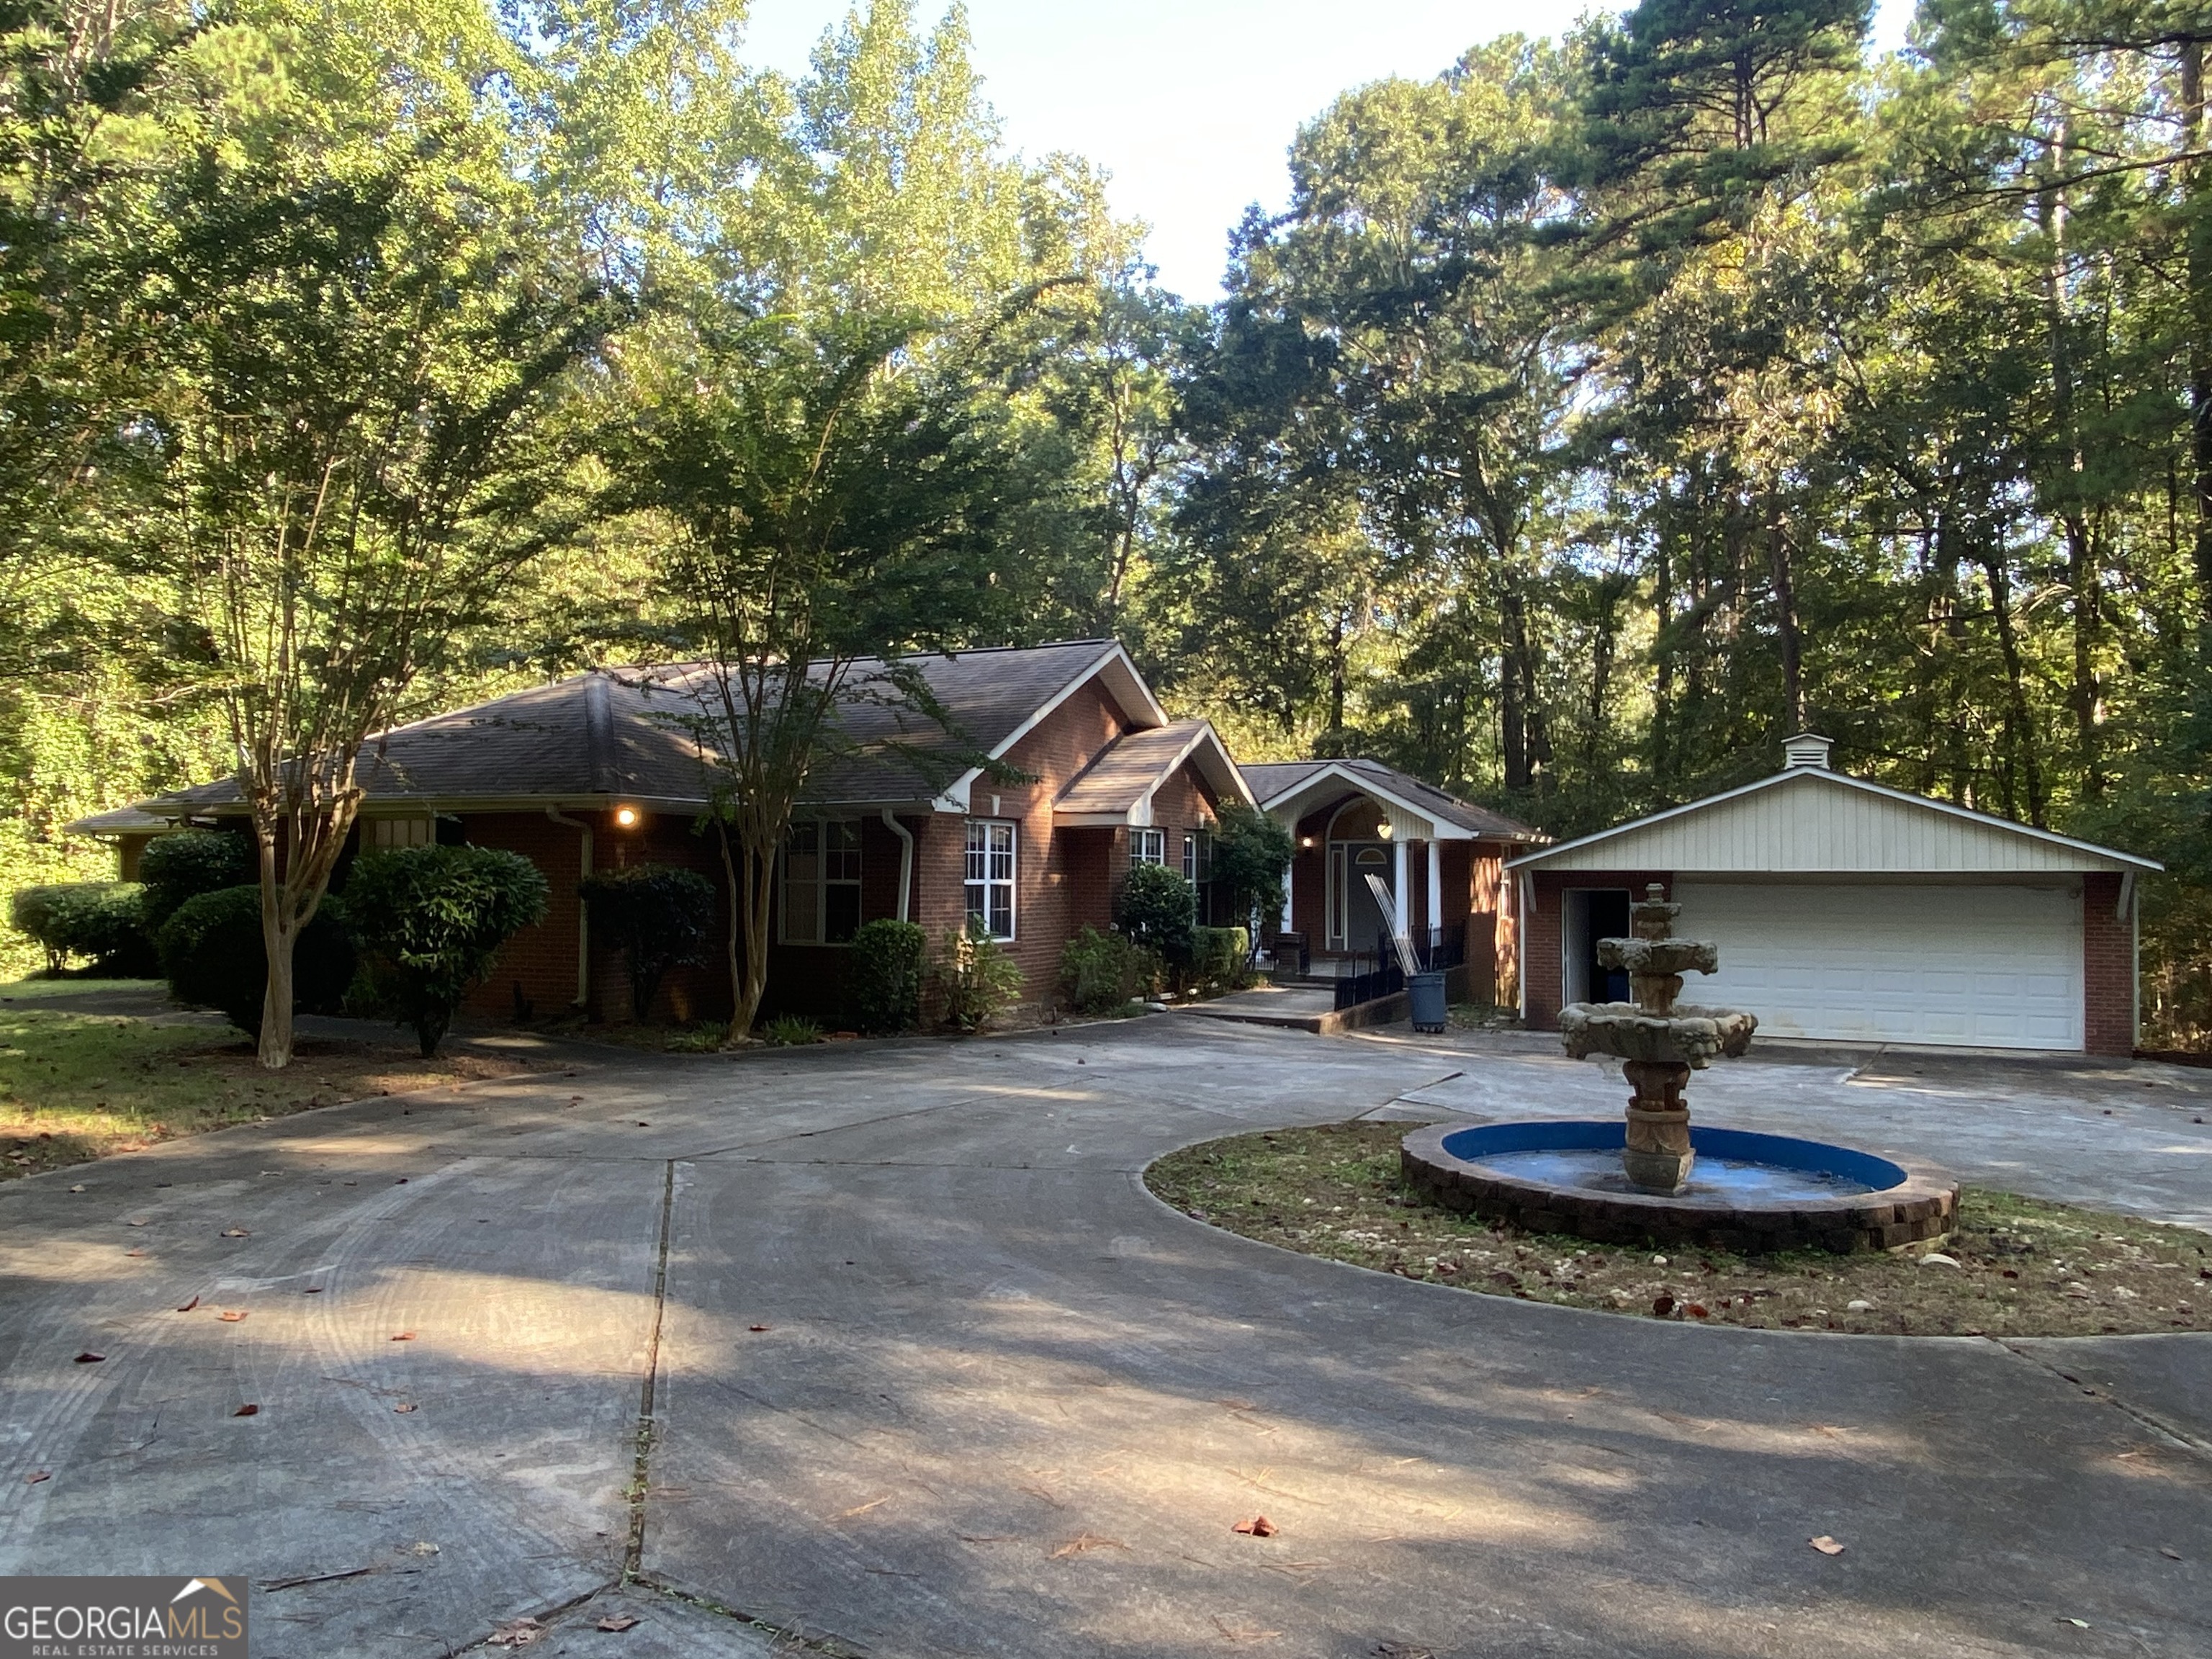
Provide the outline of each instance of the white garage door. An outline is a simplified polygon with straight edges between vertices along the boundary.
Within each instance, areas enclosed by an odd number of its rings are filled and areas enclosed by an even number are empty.
[[[1677,932],[1718,944],[1721,971],[1712,976],[1688,975],[1683,1000],[1748,1009],[1759,1016],[1760,1032],[1775,1036],[2000,1048],[2080,1049],[2083,1042],[2081,900],[2079,887],[1797,884],[1684,881],[1670,895],[1683,905]]]

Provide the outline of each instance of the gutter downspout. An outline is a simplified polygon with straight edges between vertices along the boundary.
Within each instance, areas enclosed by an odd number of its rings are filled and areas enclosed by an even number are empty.
[[[573,1006],[583,1010],[588,1007],[590,987],[588,908],[580,893],[577,939],[576,993]],[[591,878],[593,868],[593,831],[589,823],[568,817],[556,808],[550,805],[545,808],[546,815],[552,822],[580,830],[580,883]]]
[[[898,895],[896,919],[902,922],[910,921],[912,881],[915,844],[912,833],[899,823],[890,806],[881,808],[882,821],[901,842]]]
[[[2130,928],[2131,1016],[2130,1047],[2131,1050],[2141,1043],[2140,917],[2135,872],[2130,870],[2123,872],[2116,919],[2127,921]]]
[[[1516,914],[1515,917],[1515,950],[1517,1015],[1525,1025],[1528,1012],[1528,981],[1527,963],[1527,951],[1530,930],[1534,915],[1532,872],[1524,870],[1517,873]]]

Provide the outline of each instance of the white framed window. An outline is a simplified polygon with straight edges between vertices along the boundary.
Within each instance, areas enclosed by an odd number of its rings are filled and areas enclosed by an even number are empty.
[[[1142,864],[1163,865],[1166,860],[1166,833],[1163,829],[1133,829],[1131,836],[1131,858],[1133,865]]]
[[[1182,874],[1195,887],[1211,879],[1211,835],[1201,829],[1185,832],[1182,837]]]
[[[967,916],[982,921],[992,939],[1012,941],[1016,933],[1017,824],[1010,820],[969,819],[966,823],[964,892]]]
[[[783,852],[781,941],[797,944],[843,944],[850,940],[860,921],[860,831],[856,823],[833,821],[794,821],[787,830]]]

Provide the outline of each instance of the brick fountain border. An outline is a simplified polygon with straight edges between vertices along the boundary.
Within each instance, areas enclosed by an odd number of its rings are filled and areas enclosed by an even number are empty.
[[[1444,1137],[1474,1125],[1454,1123],[1422,1127],[1407,1136],[1401,1145],[1401,1168],[1407,1182],[1439,1206],[1540,1233],[1569,1234],[1603,1243],[1698,1245],[1747,1255],[1814,1249],[1842,1254],[1861,1249],[1894,1249],[1942,1237],[1954,1224],[1958,1192],[1957,1182],[1934,1165],[1890,1157],[1907,1174],[1904,1183],[1876,1192],[1826,1199],[1795,1199],[1774,1207],[1712,1207],[1662,1193],[1595,1192],[1510,1176],[1444,1151]]]

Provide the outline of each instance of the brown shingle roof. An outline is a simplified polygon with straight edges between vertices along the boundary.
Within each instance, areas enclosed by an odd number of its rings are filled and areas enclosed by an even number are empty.
[[[1237,770],[1208,721],[1193,719],[1124,735],[1109,745],[1062,792],[1054,805],[1056,817],[1083,821],[1126,817],[1143,801],[1187,758],[1194,760],[1218,794],[1241,799],[1244,791],[1237,784]]]
[[[358,774],[370,801],[418,800],[452,809],[494,801],[628,799],[646,802],[703,803],[708,775],[687,723],[707,711],[713,684],[695,664],[599,669],[393,729],[364,748]],[[1097,640],[909,658],[945,711],[951,732],[885,696],[880,661],[856,664],[842,704],[842,742],[811,780],[807,799],[822,804],[928,800],[961,773],[972,752],[994,753],[1042,708],[1120,654],[1115,642]],[[243,799],[234,778],[161,796],[145,806],[169,816],[234,807]],[[1133,720],[1151,718],[1143,709],[1128,710]]]

